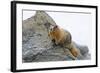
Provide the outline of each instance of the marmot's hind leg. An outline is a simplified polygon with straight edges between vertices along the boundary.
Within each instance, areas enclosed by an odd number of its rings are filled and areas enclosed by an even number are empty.
[[[63,48],[65,56],[66,55],[68,55],[74,60],[78,59],[73,55],[69,49],[67,49]]]
[[[72,56],[77,57],[79,54],[79,52],[77,48],[73,48],[71,50],[70,48],[70,52],[74,55]]]

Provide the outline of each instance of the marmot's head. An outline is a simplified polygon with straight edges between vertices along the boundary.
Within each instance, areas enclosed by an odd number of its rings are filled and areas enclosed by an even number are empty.
[[[50,31],[56,31],[54,30],[58,29],[58,25],[51,25],[50,27]]]

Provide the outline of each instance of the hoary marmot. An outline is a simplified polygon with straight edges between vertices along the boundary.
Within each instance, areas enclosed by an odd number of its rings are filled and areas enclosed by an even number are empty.
[[[51,39],[56,45],[60,45],[66,48],[67,48],[67,51],[69,51],[69,55],[74,59],[76,59],[79,54],[80,54],[79,50],[75,47],[72,41],[72,39],[71,35],[67,30],[66,32],[63,28],[62,30],[58,25],[51,25],[50,27],[49,34],[48,34]],[[66,51],[66,50],[65,48],[64,51],[65,53]]]

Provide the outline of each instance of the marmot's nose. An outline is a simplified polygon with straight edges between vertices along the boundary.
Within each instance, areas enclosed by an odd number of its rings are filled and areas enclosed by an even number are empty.
[[[54,29],[50,28],[50,32],[51,31]]]
[[[50,27],[50,30],[53,30],[53,27]]]

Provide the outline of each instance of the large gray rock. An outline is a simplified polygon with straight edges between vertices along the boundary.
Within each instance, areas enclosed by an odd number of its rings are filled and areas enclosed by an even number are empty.
[[[69,56],[65,54],[64,55],[63,47],[58,46],[54,46],[49,37],[48,36],[48,29],[50,25],[51,24],[55,25],[56,24],[53,20],[46,12],[42,11],[36,11],[36,14],[33,16],[23,21],[22,28],[23,28],[22,31],[22,36],[23,34],[22,39],[22,58],[23,62],[37,62],[52,61],[66,61],[71,60],[73,59]],[[75,43],[74,43],[76,46],[80,51],[82,55],[82,56],[77,58],[77,60],[81,60],[90,59],[90,56],[89,52],[88,54],[89,50],[87,46],[82,46]]]

